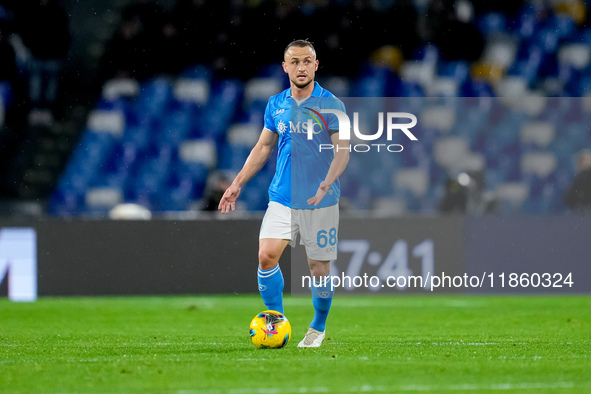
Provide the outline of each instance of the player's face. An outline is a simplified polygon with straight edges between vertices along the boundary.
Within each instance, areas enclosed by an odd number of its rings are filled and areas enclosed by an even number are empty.
[[[287,73],[292,84],[301,89],[304,88],[314,81],[315,73],[318,67],[318,61],[314,50],[310,47],[306,46],[307,47],[292,47],[287,50],[284,57],[283,67],[285,72]]]

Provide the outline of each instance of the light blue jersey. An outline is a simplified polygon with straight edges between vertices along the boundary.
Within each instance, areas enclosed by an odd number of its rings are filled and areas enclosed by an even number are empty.
[[[315,82],[315,87],[310,97],[299,102],[292,98],[290,88],[270,98],[266,108],[264,120],[264,127],[279,134],[278,147],[278,155],[276,172],[269,189],[269,196],[270,200],[295,209],[310,209],[327,207],[337,205],[340,195],[340,189],[339,180],[335,181],[322,201],[317,206],[307,205],[307,200],[314,196],[321,182],[325,179],[334,156],[333,149],[320,149],[320,144],[332,144],[331,135],[339,131],[338,119],[333,114],[322,114],[320,109],[337,109],[344,112],[344,105],[331,93]],[[310,120],[313,127],[313,139],[309,141],[307,129]]]

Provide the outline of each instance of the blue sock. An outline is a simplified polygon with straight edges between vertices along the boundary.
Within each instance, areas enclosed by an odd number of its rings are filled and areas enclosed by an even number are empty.
[[[259,291],[263,299],[265,305],[268,310],[274,310],[283,313],[283,297],[284,279],[281,271],[279,265],[278,265],[268,270],[262,270],[259,266],[258,271],[258,283]]]
[[[330,275],[328,275],[324,278],[319,280],[314,279],[311,289],[313,300],[313,304],[315,311],[314,318],[309,326],[319,331],[325,331],[325,325],[331,305],[334,292],[330,279]]]

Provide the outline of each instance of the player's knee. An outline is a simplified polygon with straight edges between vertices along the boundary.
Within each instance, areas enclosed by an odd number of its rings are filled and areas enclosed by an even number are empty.
[[[269,251],[265,249],[260,249],[259,252],[258,256],[259,260],[259,267],[263,270],[267,270],[273,268],[278,264],[279,256],[276,254]]]
[[[310,269],[311,275],[315,278],[319,279],[324,277],[329,274],[330,270],[330,264],[327,262],[318,262],[310,265]]]

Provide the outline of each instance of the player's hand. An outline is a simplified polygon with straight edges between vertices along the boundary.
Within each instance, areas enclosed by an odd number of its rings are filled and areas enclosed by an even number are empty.
[[[317,206],[321,201],[324,197],[330,188],[330,187],[326,181],[322,181],[319,187],[315,196],[307,200],[308,205],[312,205]]]
[[[221,214],[226,214],[230,212],[235,210],[235,203],[241,191],[241,187],[233,184],[227,188],[223,196],[222,197],[218,206],[218,210],[221,210]]]

